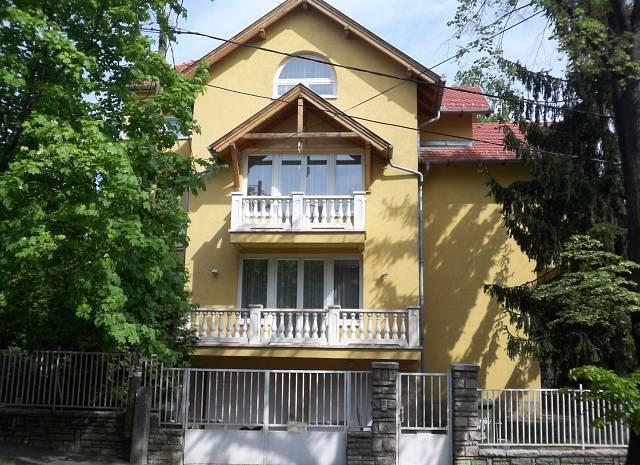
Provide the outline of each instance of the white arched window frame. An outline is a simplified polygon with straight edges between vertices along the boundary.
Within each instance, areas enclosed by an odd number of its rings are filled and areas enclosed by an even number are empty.
[[[274,98],[278,98],[296,85],[300,83],[309,88],[324,98],[337,98],[337,82],[335,70],[332,65],[310,60],[306,60],[303,58],[310,58],[317,60],[327,61],[325,58],[313,55],[305,54],[285,60],[279,67],[276,73],[274,81],[273,92]],[[299,71],[303,74],[300,76],[295,76],[295,71]],[[282,76],[284,71],[288,66],[286,76]],[[297,70],[291,66],[299,65]]]

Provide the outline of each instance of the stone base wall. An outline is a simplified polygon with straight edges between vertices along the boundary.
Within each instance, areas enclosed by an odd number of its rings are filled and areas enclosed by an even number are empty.
[[[183,451],[184,439],[182,427],[176,427],[168,428],[159,426],[159,418],[157,414],[152,414],[150,421],[150,428],[148,450],[148,465],[183,465]]]
[[[349,432],[347,435],[347,465],[374,465],[374,461],[372,451],[372,437],[371,432]]]
[[[124,437],[124,412],[70,411],[66,410],[24,409],[0,408],[0,444],[31,447],[71,452],[77,452],[89,455],[103,455],[128,460],[130,448],[130,440]]]
[[[548,464],[594,464],[619,465],[625,463],[626,453],[626,448],[604,448],[593,449],[540,447],[535,449],[497,448],[480,448],[479,457],[473,460],[473,464],[492,465],[501,465],[506,463],[519,464]]]

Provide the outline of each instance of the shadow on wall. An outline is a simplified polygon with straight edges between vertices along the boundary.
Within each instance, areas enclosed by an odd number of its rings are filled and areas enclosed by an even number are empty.
[[[451,362],[475,363],[480,365],[479,386],[496,387],[498,383],[511,387],[525,386],[536,379],[538,372],[535,366],[508,358],[506,351],[506,335],[502,327],[509,324],[508,318],[501,310],[495,300],[484,294],[483,287],[485,283],[517,284],[530,279],[533,267],[508,239],[501,223],[500,210],[487,195],[487,187],[483,185],[483,176],[475,166],[433,167],[426,178],[425,189],[425,340],[426,362],[429,369],[446,370]]]

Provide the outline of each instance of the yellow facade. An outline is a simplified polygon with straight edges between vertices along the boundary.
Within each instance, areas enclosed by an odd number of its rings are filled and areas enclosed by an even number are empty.
[[[513,283],[529,280],[534,267],[504,234],[498,209],[487,196],[482,177],[473,166],[431,167],[425,178],[425,309],[424,357],[427,370],[446,370],[450,362],[481,363],[483,382],[492,387],[538,384],[536,369],[520,367],[505,354],[505,338],[499,328],[501,314],[496,304],[482,292],[482,284],[496,281]],[[235,191],[233,170],[229,167],[207,181],[207,189],[189,197],[190,229],[186,260],[193,302],[213,310],[239,307],[240,260],[245,256],[361,256],[362,306],[369,309],[401,309],[418,304],[418,271],[417,184],[414,176],[394,169],[379,156],[371,157],[371,184],[366,196],[366,231],[358,233],[231,233],[231,194]],[[209,158],[208,146],[269,104],[268,100],[224,90],[220,87],[263,96],[272,96],[274,77],[283,60],[283,56],[242,46],[210,66],[209,85],[195,103],[194,116],[202,130],[181,148],[195,157]],[[294,10],[269,27],[265,39],[255,38],[255,46],[297,53],[311,53],[334,63],[375,70],[395,76],[407,74],[403,67],[359,38],[345,34],[345,28],[311,8]],[[220,367],[339,369],[344,368],[364,368],[371,360],[397,360],[406,371],[419,368],[420,350],[407,348],[356,348],[352,349],[235,347],[200,347],[194,356],[194,365]],[[399,83],[394,79],[336,67],[337,95],[330,103],[352,115],[414,128],[418,126],[417,86],[409,81],[353,110],[348,108]],[[364,121],[359,122],[393,145],[393,163],[417,170],[420,137],[417,131]],[[471,116],[443,119],[432,126],[434,130],[471,136]],[[507,181],[521,174],[513,166],[496,168],[496,172]],[[296,121],[286,120],[268,130],[288,130]],[[310,122],[314,130],[327,130],[320,122]],[[271,148],[262,150],[277,153],[285,149]],[[240,156],[241,183],[244,167]]]

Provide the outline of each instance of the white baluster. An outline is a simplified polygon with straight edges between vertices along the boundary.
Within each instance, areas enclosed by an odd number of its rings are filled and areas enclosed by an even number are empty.
[[[347,209],[345,217],[345,221],[349,226],[353,226],[352,217],[351,200],[347,200]]]
[[[303,203],[304,203],[304,224],[308,224],[312,222],[311,213],[311,209],[309,200],[305,199]]]
[[[294,327],[292,319],[293,315],[292,312],[288,312],[287,315],[287,327],[286,338],[291,339],[292,339],[294,335],[293,331]]]
[[[224,337],[224,324],[223,319],[224,313],[222,312],[217,312],[218,318],[218,337]]]
[[[359,323],[360,331],[359,336],[361,340],[366,338],[365,337],[365,333],[366,329],[365,318],[366,314],[364,313],[360,313]]]
[[[282,202],[280,199],[278,202],[277,219],[277,223],[280,224],[284,223],[287,221],[283,221],[283,209]]]
[[[375,339],[381,339],[381,316],[379,313],[375,313],[376,323],[375,335]]]
[[[242,206],[242,224],[249,224],[250,222],[250,212],[249,205],[250,201],[243,199],[241,204]]]
[[[343,200],[339,200],[338,203],[338,222],[339,224],[343,224],[345,223],[344,214],[343,204]]]
[[[233,325],[232,323],[231,312],[227,312],[226,315],[227,320],[226,323],[226,332],[225,337],[231,337],[232,335],[232,329]]]
[[[311,223],[317,224],[320,220],[319,203],[319,201],[316,201],[314,204],[313,211],[313,215],[311,221]]]
[[[355,312],[351,312],[350,317],[351,337],[351,338],[355,339],[357,337],[356,332],[357,331],[356,324],[356,316]]]
[[[252,220],[252,224],[256,224],[259,223],[259,207],[258,209],[259,204],[257,200],[253,200],[252,203],[252,214],[251,212]]]
[[[284,313],[281,312],[280,315],[278,327],[277,336],[279,338],[284,338],[285,336],[285,320]]]
[[[324,312],[320,314],[320,339],[326,339],[327,321],[327,316]]]
[[[290,200],[286,200],[285,214],[284,223],[288,225],[292,224],[291,223],[291,202]]]
[[[390,331],[389,314],[387,313],[385,314],[384,315],[384,339],[390,339]]]
[[[296,312],[295,315],[295,338],[300,339],[303,337],[303,314],[300,312]]]
[[[195,312],[194,317],[194,332],[196,336],[200,336],[200,312]]]
[[[233,337],[240,337],[240,320],[241,316],[240,312],[235,312],[234,330]]]
[[[243,319],[243,324],[242,333],[241,335],[246,338],[250,337],[249,336],[248,332],[249,328],[248,319],[249,321],[249,314],[247,313],[242,313]]]
[[[277,323],[277,313],[273,312],[270,312],[266,315],[268,315],[267,326],[266,331],[267,329],[267,335],[269,339],[276,337],[277,337],[278,328]]]
[[[202,337],[205,338],[209,337],[209,327],[208,320],[209,312],[205,311],[206,312],[202,312],[202,320],[201,329]]]
[[[310,330],[309,313],[304,311],[303,315],[304,319],[303,328],[303,335],[304,339],[309,339],[310,337]]]
[[[327,201],[328,200],[324,199],[322,201],[322,206],[321,221],[319,221],[323,224],[329,223],[328,222],[328,216],[327,205]]]
[[[260,221],[263,225],[266,221],[267,214],[266,207],[266,201],[264,200],[262,200],[258,203],[260,203],[260,210],[259,214],[260,218]]]
[[[401,318],[400,329],[400,339],[404,341],[408,340],[407,339],[406,334],[406,326],[405,319],[406,321],[406,316],[402,316]]]
[[[394,314],[393,316],[392,335],[392,339],[397,339],[398,337],[398,319],[397,314]]]
[[[318,316],[317,312],[314,312],[313,315],[312,327],[311,332],[311,338],[313,339],[317,339],[318,337]]]
[[[270,205],[269,214],[270,212],[270,222],[271,224],[275,224],[279,223],[278,214],[278,207],[279,201],[277,200],[271,200]]]
[[[336,212],[335,205],[335,201],[332,199],[330,202],[330,209],[328,221],[329,223],[333,223],[335,222]]]
[[[368,316],[367,331],[367,338],[370,339],[372,338],[373,334],[373,320],[374,314],[372,313],[368,313],[367,318]]]
[[[348,324],[347,320],[348,316],[347,317],[347,312],[341,312],[341,317],[342,323],[340,333],[340,339],[345,338],[349,338]]]

